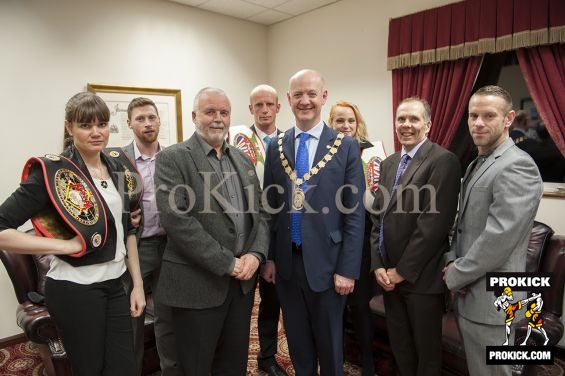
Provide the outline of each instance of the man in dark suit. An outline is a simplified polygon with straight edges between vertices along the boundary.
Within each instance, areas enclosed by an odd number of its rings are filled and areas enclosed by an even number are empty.
[[[457,200],[461,175],[459,161],[455,155],[426,139],[431,125],[431,113],[429,104],[423,99],[412,97],[403,100],[397,107],[395,121],[396,134],[403,150],[388,157],[381,165],[381,178],[373,208],[372,253],[372,265],[378,284],[383,288],[387,327],[393,352],[401,375],[436,376],[441,374],[442,318],[444,305],[444,285],[442,280],[443,254],[449,250],[449,234],[457,209]]]
[[[261,205],[261,190],[253,165],[245,154],[224,141],[229,129],[231,107],[229,99],[221,89],[203,88],[195,97],[192,118],[197,131],[186,141],[169,147],[158,153],[155,177],[161,222],[168,235],[156,296],[158,301],[171,307],[179,358],[185,375],[199,376],[212,374],[240,376],[246,374],[250,323],[258,267],[266,258],[269,236],[265,213]]]
[[[156,156],[162,149],[158,139],[161,124],[157,107],[150,98],[138,97],[132,100],[128,106],[128,127],[133,131],[134,141],[122,148],[125,153],[134,163],[143,181],[143,189],[142,204],[139,210],[132,212],[132,221],[138,225],[137,238],[140,267],[145,291],[154,290],[158,281],[162,257],[167,240],[165,232],[161,225],[156,205],[154,184],[155,162]],[[172,326],[170,309],[155,302],[154,307],[154,327],[156,343],[159,355],[162,376],[169,376],[182,375],[177,359],[177,354]],[[143,366],[145,316],[145,312],[139,317],[133,318],[134,326],[134,341],[139,375]],[[127,285],[132,285],[128,278]]]
[[[321,375],[343,375],[343,350],[342,319],[347,295],[353,291],[355,280],[359,277],[363,238],[364,218],[363,196],[365,185],[359,146],[355,140],[331,129],[321,120],[321,110],[328,97],[323,78],[318,72],[306,69],[298,72],[291,77],[287,96],[297,125],[278,137],[277,142],[271,142],[267,155],[264,183],[270,211],[272,212],[269,257],[263,275],[266,280],[275,282],[281,305],[291,359],[297,376],[317,374],[319,364]]]
[[[275,139],[280,132],[276,126],[276,116],[280,109],[280,105],[276,89],[266,84],[262,84],[253,88],[250,94],[249,112],[254,116],[254,124],[250,127],[243,125],[230,127],[230,143],[247,153],[254,165],[261,185],[263,181],[266,151],[271,139]],[[277,362],[275,356],[277,352],[278,332],[280,313],[280,305],[274,283],[268,282],[259,274],[259,288],[260,300],[257,321],[260,350],[257,357],[258,367],[271,376],[287,376],[286,372]],[[266,269],[262,266],[261,273]]]

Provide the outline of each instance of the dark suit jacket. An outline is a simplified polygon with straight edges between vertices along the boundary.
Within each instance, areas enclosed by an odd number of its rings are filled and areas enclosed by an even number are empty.
[[[444,289],[441,271],[443,267],[443,254],[449,250],[448,235],[453,224],[456,213],[461,174],[459,161],[454,154],[431,142],[427,139],[420,147],[410,162],[399,183],[398,192],[402,191],[400,202],[395,196],[390,198],[400,159],[400,152],[393,154],[383,161],[381,168],[380,182],[373,208],[372,257],[372,270],[383,267],[387,268],[396,267],[399,274],[407,279],[397,287],[406,291],[422,293],[441,293]],[[382,260],[379,249],[380,219],[384,215],[385,248],[389,260]],[[400,186],[409,187],[403,191]],[[409,189],[410,185],[416,189]]]
[[[224,212],[224,203],[209,193],[220,183],[195,134],[188,140],[164,149],[157,155],[155,177],[157,206],[160,212],[161,223],[167,234],[168,240],[163,259],[156,297],[162,303],[173,307],[192,308],[208,308],[218,306],[223,303],[227,295],[231,277],[229,276],[234,260],[234,247],[236,238],[235,227],[229,215]],[[266,216],[260,202],[261,191],[254,168],[247,156],[236,148],[228,145],[228,155],[241,180],[245,192],[247,197],[252,197],[253,202],[247,202],[251,212],[252,227],[244,249],[244,253],[252,251],[266,257],[269,237]],[[256,278],[241,282],[242,292],[247,293],[255,288]]]
[[[309,180],[306,201],[314,212],[305,212],[302,218],[302,242],[304,266],[310,287],[313,291],[320,292],[334,287],[333,273],[354,279],[359,277],[363,238],[364,218],[363,194],[365,190],[365,183],[360,154],[359,144],[351,137],[344,137],[342,144],[330,162]],[[278,276],[288,280],[292,274],[292,257],[291,250],[290,217],[293,184],[283,169],[276,140],[272,140],[267,155],[264,184],[270,208],[275,208],[271,221],[271,243],[269,251],[269,259],[274,260]],[[337,135],[335,131],[324,125],[314,160],[314,165],[327,154]],[[295,164],[295,129],[286,130],[282,139],[283,152],[293,171]],[[338,207],[336,196],[343,206],[349,210],[348,214]],[[274,184],[280,186],[284,192],[278,192]]]

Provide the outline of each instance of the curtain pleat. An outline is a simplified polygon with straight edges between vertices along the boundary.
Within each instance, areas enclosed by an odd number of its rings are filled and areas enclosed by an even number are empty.
[[[516,51],[519,62],[520,68],[523,74],[525,81],[539,114],[545,125],[552,139],[564,157],[565,155],[565,113],[563,110],[565,107],[565,75],[565,44],[552,44],[554,45],[539,46],[528,48],[520,49]]]
[[[389,27],[388,69],[393,70],[413,66],[431,64],[448,60],[453,60],[527,47],[558,43],[565,43],[565,0],[466,0],[434,8],[390,20]]]
[[[394,110],[402,99],[413,96],[417,96],[429,101],[432,112],[432,126],[428,136],[431,141],[448,148],[457,130],[459,122],[465,111],[467,103],[460,99],[469,97],[481,64],[482,57],[472,57],[453,61],[446,61],[436,64],[419,66],[393,70],[392,74],[393,82],[393,106]],[[400,144],[395,134],[394,140],[395,150],[400,150]]]
[[[496,36],[496,51],[499,52],[512,50],[512,41],[513,19],[513,11],[514,7],[513,0],[497,0],[496,5],[497,3]]]

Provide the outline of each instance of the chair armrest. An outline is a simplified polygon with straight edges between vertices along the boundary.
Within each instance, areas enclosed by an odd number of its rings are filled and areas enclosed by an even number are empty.
[[[18,305],[16,314],[17,324],[24,332],[30,341],[42,344],[47,344],[50,349],[52,358],[66,358],[66,352],[60,339],[57,332],[55,323],[48,311],[46,306],[42,304],[36,304],[27,300]]]
[[[543,327],[547,334],[549,339],[547,346],[554,346],[560,341],[564,333],[564,326],[559,316],[547,311],[542,311],[541,315],[542,319]],[[517,345],[521,344],[526,336],[529,319],[525,318],[515,324],[515,344]],[[532,328],[530,336],[527,342],[527,345],[540,346],[544,346],[545,338],[537,329]]]
[[[53,357],[62,357],[66,355],[65,351],[56,329],[55,323],[48,311],[46,305],[36,304],[28,300],[18,305],[16,314],[17,324],[24,332],[30,341],[42,344],[46,344],[50,347]]]

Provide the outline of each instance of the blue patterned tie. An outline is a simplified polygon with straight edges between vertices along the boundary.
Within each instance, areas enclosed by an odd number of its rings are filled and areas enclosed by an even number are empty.
[[[396,173],[395,179],[390,197],[390,201],[396,193],[396,189],[403,174],[406,169],[409,162],[411,158],[408,154],[404,154],[401,159]],[[384,243],[384,211],[380,218],[380,227],[379,246],[379,250],[384,263],[386,259],[386,253]]]
[[[298,136],[300,138],[296,156],[296,172],[297,178],[301,178],[309,171],[309,162],[308,149],[305,141],[311,136],[307,133],[302,133]],[[297,245],[302,245],[301,232],[301,225],[302,211],[293,211],[291,214],[291,240]],[[306,190],[307,182],[305,182],[300,185],[301,190]]]
[[[271,137],[269,136],[265,136],[264,138],[263,136],[263,140],[265,145],[265,149],[266,151],[268,147],[271,140]]]

